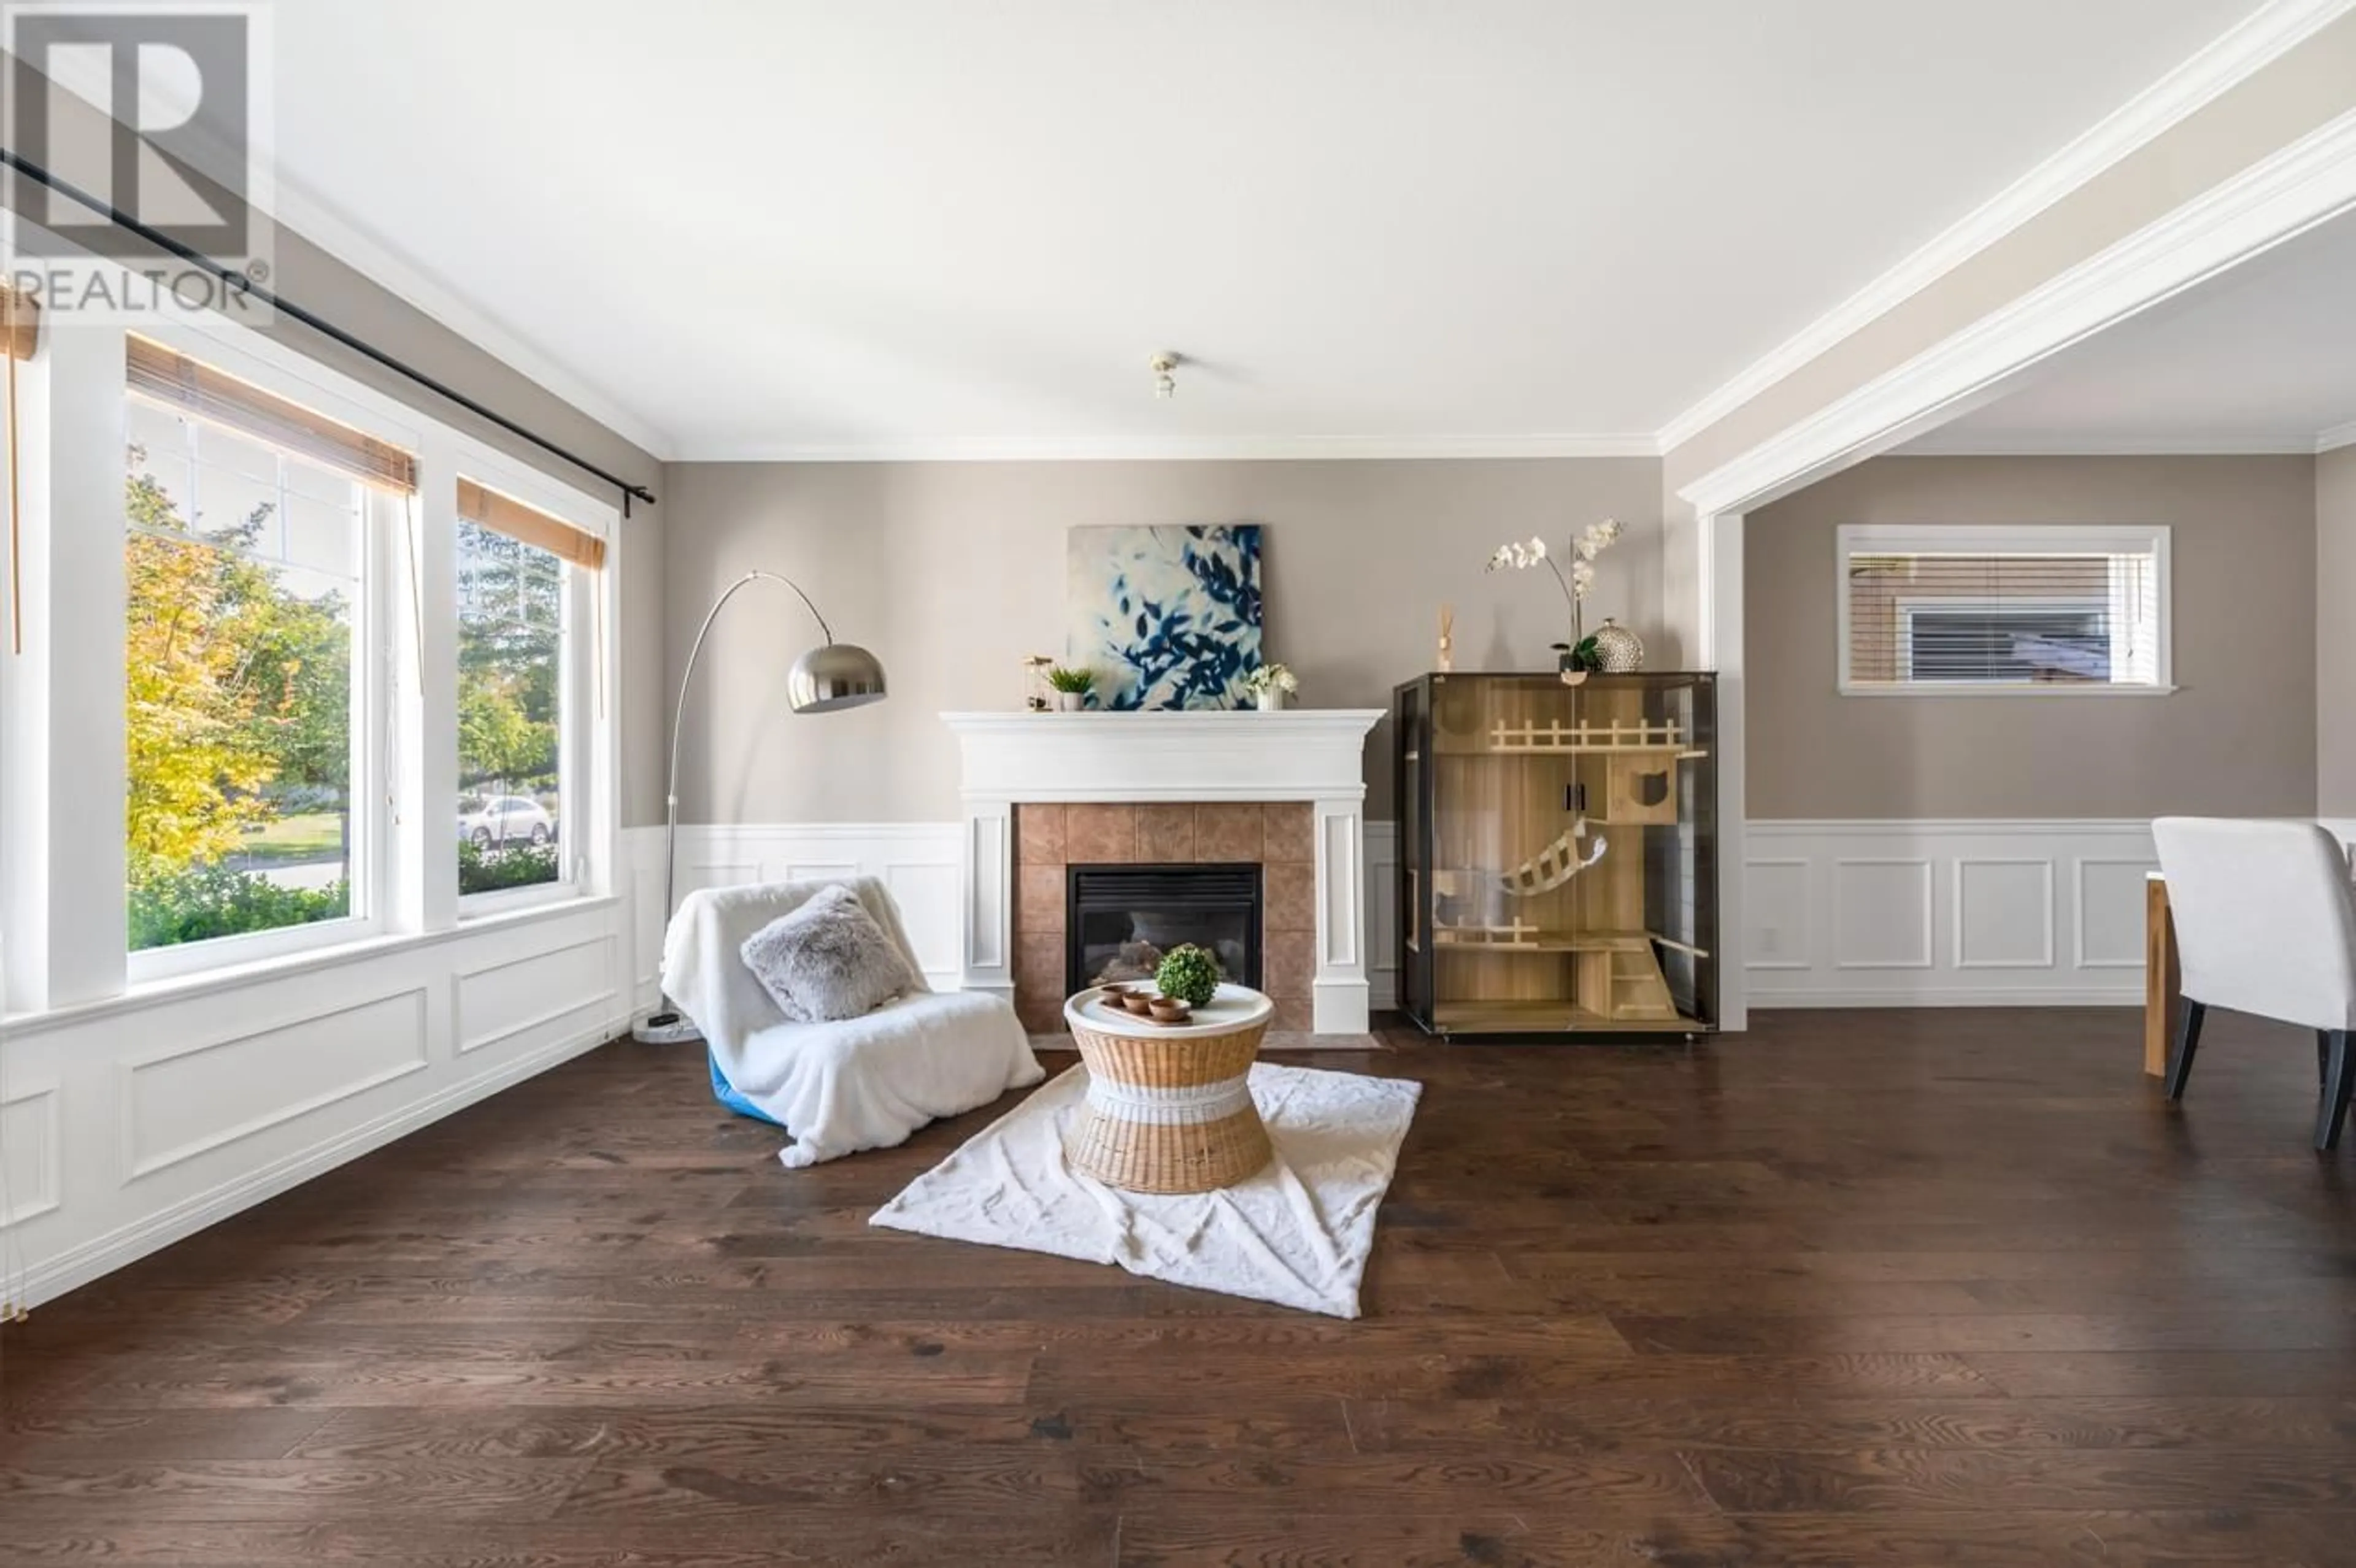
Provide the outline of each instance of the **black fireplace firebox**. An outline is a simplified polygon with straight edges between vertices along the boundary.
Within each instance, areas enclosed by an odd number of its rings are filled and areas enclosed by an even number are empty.
[[[1257,863],[1227,864],[1072,865],[1066,868],[1067,995],[1107,983],[1151,979],[1162,954],[1180,944],[1194,944],[1215,954],[1225,979],[1256,988],[1261,986],[1262,868]]]

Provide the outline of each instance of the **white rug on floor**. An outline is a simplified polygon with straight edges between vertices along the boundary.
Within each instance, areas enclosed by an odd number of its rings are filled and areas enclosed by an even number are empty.
[[[1269,1166],[1234,1188],[1200,1195],[1161,1196],[1123,1192],[1071,1170],[1063,1154],[1066,1129],[1085,1112],[1086,1067],[1062,1073],[916,1180],[870,1219],[873,1225],[1114,1264],[1147,1277],[1347,1318],[1360,1316],[1359,1292],[1381,1203],[1420,1093],[1419,1083],[1262,1062],[1252,1067],[1248,1084],[1277,1151]]]

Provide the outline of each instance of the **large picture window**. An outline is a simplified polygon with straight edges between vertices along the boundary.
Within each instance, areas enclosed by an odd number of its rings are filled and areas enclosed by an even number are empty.
[[[1847,694],[2161,692],[2170,688],[2167,529],[2151,528],[1924,527],[1846,527],[1839,531],[1840,688]]]
[[[573,862],[566,837],[569,760],[573,754],[571,615],[582,572],[594,572],[603,560],[603,540],[473,481],[460,480],[456,544],[459,791],[455,823],[460,895],[466,898],[569,881]]]
[[[350,918],[355,907],[355,624],[362,601],[366,508],[356,479],[135,395],[129,404],[125,512],[128,943],[134,951]]]
[[[136,333],[99,325],[54,337],[5,390],[28,447],[22,549],[0,550],[0,612],[20,598],[23,656],[0,659],[0,747],[16,763],[0,783],[0,849],[28,874],[7,879],[6,1005],[14,1017],[162,987],[190,994],[402,949],[465,928],[524,931],[588,914],[616,890],[616,761],[605,630],[619,597],[606,551],[621,517],[605,500],[267,338],[232,325],[160,323]],[[13,366],[30,345],[0,341]]]
[[[124,435],[124,817],[126,937],[136,976],[158,976],[344,939],[377,929],[384,828],[387,696],[377,545],[415,490],[415,460],[410,453],[156,341],[126,338]]]

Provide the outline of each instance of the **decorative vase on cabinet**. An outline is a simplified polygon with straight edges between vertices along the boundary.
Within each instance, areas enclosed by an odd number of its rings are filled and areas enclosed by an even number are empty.
[[[1717,869],[1714,677],[1706,673],[1596,674],[1574,688],[1553,675],[1427,675],[1396,688],[1400,1008],[1419,1026],[1440,1038],[1703,1032],[1716,1027]]]
[[[1643,669],[1644,651],[1643,642],[1636,635],[1609,616],[1593,635],[1598,667],[1602,673],[1620,674],[1634,673]]]

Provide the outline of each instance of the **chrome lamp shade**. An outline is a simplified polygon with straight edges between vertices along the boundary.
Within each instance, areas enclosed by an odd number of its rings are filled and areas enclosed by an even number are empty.
[[[880,661],[871,651],[854,645],[830,642],[804,652],[793,664],[788,677],[788,702],[796,713],[820,713],[851,709],[881,700],[886,696],[886,677]]]

